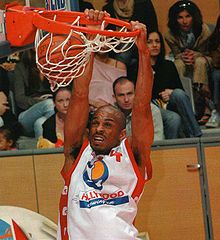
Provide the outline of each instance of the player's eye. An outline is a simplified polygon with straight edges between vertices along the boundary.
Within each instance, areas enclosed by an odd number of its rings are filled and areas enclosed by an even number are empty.
[[[113,125],[111,123],[107,122],[104,124],[105,127],[109,128]]]

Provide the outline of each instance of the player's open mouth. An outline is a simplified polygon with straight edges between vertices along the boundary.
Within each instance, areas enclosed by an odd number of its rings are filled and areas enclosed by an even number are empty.
[[[104,140],[104,138],[100,136],[95,136],[94,139],[95,142],[103,142]]]

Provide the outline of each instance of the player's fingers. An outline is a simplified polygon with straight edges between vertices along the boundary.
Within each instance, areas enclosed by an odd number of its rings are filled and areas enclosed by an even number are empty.
[[[106,17],[110,17],[110,14],[108,12],[104,11],[104,16]]]
[[[133,29],[137,29],[141,28],[141,23],[140,23],[137,21],[131,21],[131,24]]]
[[[89,13],[89,9],[86,8],[84,11],[85,16],[88,18]]]
[[[94,16],[95,12],[94,14],[95,11],[93,9],[89,9],[88,13],[88,17],[90,20],[94,20],[95,17]]]
[[[104,16],[104,12],[103,11],[95,10],[94,13],[94,21],[98,21],[102,20]]]
[[[100,11],[96,10],[95,13],[96,15],[94,16],[97,16],[97,21],[101,21],[106,15],[106,12],[102,11]]]

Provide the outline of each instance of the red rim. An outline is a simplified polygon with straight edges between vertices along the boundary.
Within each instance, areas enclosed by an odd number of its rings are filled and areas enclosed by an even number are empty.
[[[86,27],[80,26],[78,26],[67,24],[72,22],[77,19],[78,16],[80,16],[80,24],[84,25],[89,24],[96,25],[100,25],[102,21],[96,22],[88,20],[82,12],[64,11],[40,11],[35,13],[34,12],[33,23],[37,28],[53,33],[58,34],[69,34],[71,30],[74,30],[80,32],[91,34],[98,34],[106,36],[127,37],[134,37],[138,35],[140,31],[139,30],[131,31],[131,25],[127,22],[117,19],[109,17],[105,17],[104,19],[107,24],[111,24],[122,27],[124,26],[130,31],[126,32],[112,31],[106,30],[94,29],[90,29]],[[56,21],[53,20],[55,15],[56,15]]]

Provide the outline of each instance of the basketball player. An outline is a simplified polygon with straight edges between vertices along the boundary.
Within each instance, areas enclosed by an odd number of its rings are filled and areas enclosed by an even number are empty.
[[[150,158],[150,148],[153,141],[153,134],[152,117],[150,105],[153,74],[151,68],[149,53],[146,42],[146,26],[138,22],[131,22],[133,30],[140,29],[140,34],[137,38],[136,42],[139,53],[139,68],[136,89],[136,93],[133,106],[132,123],[132,138],[126,138],[125,123],[124,114],[112,106],[104,106],[97,109],[92,120],[89,132],[89,137],[82,142],[83,136],[85,132],[87,123],[89,110],[88,93],[92,72],[93,60],[94,56],[91,57],[83,76],[74,80],[74,88],[65,122],[65,128],[64,132],[65,138],[64,148],[65,158],[65,163],[62,172],[65,181],[65,185],[61,195],[58,239],[85,240],[99,240],[103,239],[116,240],[132,240],[137,239],[138,230],[134,227],[133,222],[137,212],[137,203],[144,187],[144,183],[152,177],[152,168]],[[89,19],[97,21],[103,18],[106,14],[105,12],[93,10],[85,11]],[[78,148],[81,148],[77,156],[74,155]]]

